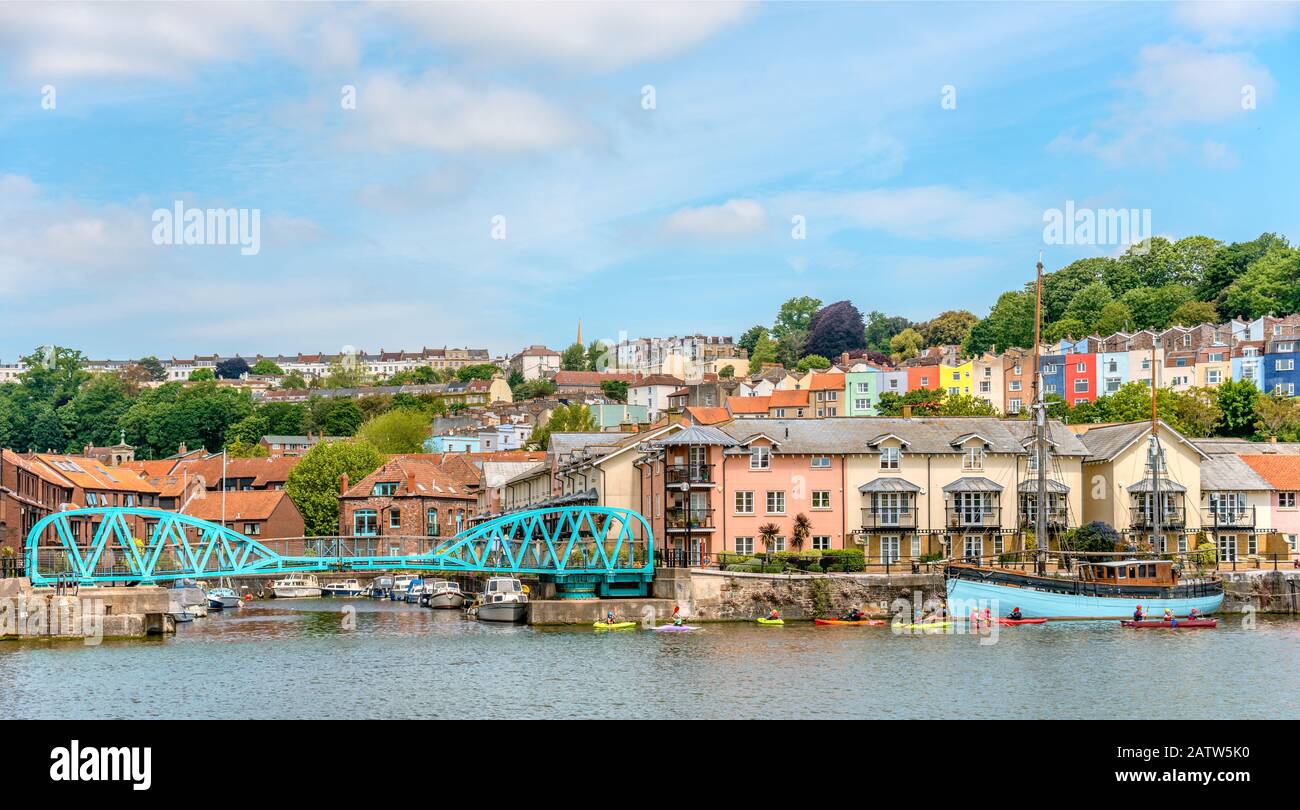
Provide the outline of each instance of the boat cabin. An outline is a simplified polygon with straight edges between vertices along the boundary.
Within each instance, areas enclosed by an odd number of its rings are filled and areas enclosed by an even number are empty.
[[[1129,560],[1083,563],[1079,565],[1079,579],[1084,582],[1091,582],[1116,585],[1117,584],[1163,586],[1172,586],[1177,584],[1178,574],[1170,560],[1157,559],[1135,560]]]

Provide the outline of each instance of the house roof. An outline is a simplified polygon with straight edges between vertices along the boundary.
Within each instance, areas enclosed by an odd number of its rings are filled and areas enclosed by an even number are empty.
[[[1219,453],[1210,456],[1201,463],[1201,488],[1203,492],[1212,491],[1269,491],[1274,487],[1239,455]],[[1300,459],[1289,459],[1292,466],[1300,467]]]
[[[556,372],[554,380],[557,387],[599,387],[603,381],[622,381],[631,384],[637,380],[638,375],[631,373],[605,373],[593,371],[570,371],[563,370]]]
[[[1049,493],[1065,494],[1070,491],[1070,487],[1062,482],[1054,479],[1050,478],[1046,480],[1046,488]],[[1021,492],[1034,493],[1038,492],[1038,483],[1036,478],[1030,478],[1020,483],[1017,489]]]
[[[93,490],[104,490],[137,493],[155,493],[156,489],[132,469],[120,467],[111,468],[92,458],[51,454],[36,454],[35,458],[58,475],[79,488]]]
[[[858,488],[861,493],[891,492],[918,493],[923,490],[919,485],[900,478],[876,478]]]
[[[225,479],[252,479],[252,487],[259,489],[286,482],[291,471],[302,459],[296,456],[275,457],[225,458]],[[217,455],[191,461],[180,462],[173,470],[173,475],[187,469],[191,475],[199,475],[210,485],[214,487],[219,486],[223,472],[223,456]]]
[[[286,492],[282,490],[225,491],[225,518],[227,522],[254,520],[266,520],[287,501],[290,508],[296,509]],[[222,494],[218,492],[209,492],[205,497],[193,499],[185,508],[185,514],[205,520],[220,522],[222,518]]]
[[[730,447],[738,445],[737,440],[716,427],[695,425],[688,427],[664,437],[651,442],[651,446],[662,447],[693,445],[701,445]]]
[[[679,388],[684,385],[684,381],[676,377],[662,374],[658,374],[645,377],[629,384],[629,387],[649,387],[654,386]]]
[[[1182,493],[1186,492],[1186,487],[1173,480],[1162,478],[1159,484],[1159,488],[1161,492],[1178,492]],[[1131,493],[1142,493],[1154,491],[1152,481],[1149,477],[1127,487],[1126,490]]]
[[[1300,465],[1294,456],[1280,455],[1246,455],[1241,458],[1248,465],[1274,489],[1281,491],[1300,491]]]
[[[837,390],[843,390],[845,385],[845,377],[843,373],[832,373],[828,372],[824,373],[814,372],[807,390],[814,391]]]
[[[810,391],[806,389],[798,389],[782,390],[778,389],[773,391],[769,398],[769,408],[788,407],[808,407],[810,400]]]
[[[1021,443],[1021,421],[982,417],[924,417],[914,418],[837,417],[822,419],[767,419],[739,418],[718,427],[740,441],[760,431],[780,442],[780,452],[791,454],[830,454],[849,453],[874,454],[879,451],[870,443],[891,434],[907,444],[907,452],[915,454],[957,454],[962,452],[950,444],[956,437],[976,431],[987,439],[990,453],[1025,455],[1026,451]],[[1061,445],[1061,454],[1083,456],[1088,452],[1067,428],[1055,422],[1049,422],[1050,435]]]
[[[771,397],[763,396],[761,397],[727,397],[726,409],[733,415],[742,414],[767,414]]]
[[[502,485],[515,483],[532,478],[541,473],[546,473],[549,477],[549,465],[544,462],[538,462],[518,470],[509,478],[504,481]]]
[[[134,470],[146,477],[168,476],[175,467],[178,461],[176,458],[160,460],[137,460],[124,462],[118,466]]]
[[[1003,492],[1003,487],[990,479],[983,477],[963,477],[944,486],[943,492]]]
[[[55,473],[43,464],[37,463],[33,460],[25,458],[17,453],[8,449],[0,448],[0,456],[4,463],[27,471],[48,483],[65,488],[69,487],[69,482]]]
[[[686,413],[692,422],[701,425],[714,425],[731,420],[732,416],[725,407],[712,407],[692,406],[685,409]]]
[[[376,483],[396,482],[398,486],[394,497],[432,497],[473,498],[472,486],[460,477],[444,469],[442,464],[423,458],[400,456],[389,460],[379,468],[352,485],[342,497],[370,497]]]
[[[1138,441],[1150,435],[1151,426],[1148,421],[1096,427],[1078,437],[1089,451],[1087,462],[1111,461]],[[1209,457],[1202,450],[1160,419],[1159,425],[1204,458]]]

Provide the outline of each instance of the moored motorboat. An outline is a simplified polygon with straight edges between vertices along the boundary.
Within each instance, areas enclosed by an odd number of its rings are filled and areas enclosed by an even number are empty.
[[[422,577],[415,577],[408,585],[403,597],[402,601],[412,604],[418,604],[425,589],[425,583]]]
[[[355,577],[329,583],[321,587],[322,596],[346,598],[359,596],[366,590]]]
[[[490,622],[517,623],[526,619],[528,598],[519,579],[503,577],[492,577],[487,580],[484,591],[472,611],[478,620]]]
[[[406,596],[412,582],[419,578],[414,575],[407,575],[397,575],[393,578],[389,593],[389,597],[390,601],[406,601]]]
[[[366,590],[366,594],[369,598],[376,599],[384,599],[388,597],[393,587],[393,578],[389,576],[382,576],[374,578]]]
[[[239,596],[233,589],[225,587],[219,587],[208,590],[206,594],[209,608],[215,610],[233,609],[241,606],[242,602]]]
[[[315,598],[322,596],[322,590],[316,577],[311,574],[292,574],[280,580],[274,581],[271,585],[275,598]]]
[[[461,609],[467,600],[458,583],[446,580],[435,580],[426,583],[419,603],[424,606],[436,609]]]
[[[188,578],[175,580],[169,592],[169,598],[173,607],[172,614],[183,612],[190,614],[191,618],[208,616],[208,601],[206,593],[196,580]]]

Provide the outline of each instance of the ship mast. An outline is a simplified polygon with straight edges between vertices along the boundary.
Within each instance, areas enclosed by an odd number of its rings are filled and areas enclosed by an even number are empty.
[[[1149,441],[1151,464],[1151,498],[1152,510],[1151,545],[1153,551],[1157,551],[1157,539],[1160,535],[1162,506],[1160,498],[1160,451],[1156,397],[1157,391],[1157,365],[1155,347],[1155,340],[1153,337],[1150,355],[1151,365],[1151,433]]]
[[[1046,410],[1041,381],[1040,355],[1043,263],[1041,252],[1036,267],[1036,297],[1033,372],[1034,401],[1033,412],[1035,423],[1035,450],[1037,462],[1037,476],[1035,498],[1035,534],[1036,548],[1035,552],[1036,568],[1039,574],[1046,572],[1043,555],[1047,524],[1046,509],[1046,474],[1047,448],[1046,435]]]

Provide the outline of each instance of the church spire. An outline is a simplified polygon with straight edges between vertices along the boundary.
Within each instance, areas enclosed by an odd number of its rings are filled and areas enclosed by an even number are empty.
[[[577,327],[577,344],[584,345],[582,335],[582,330],[581,319],[579,317]]]

